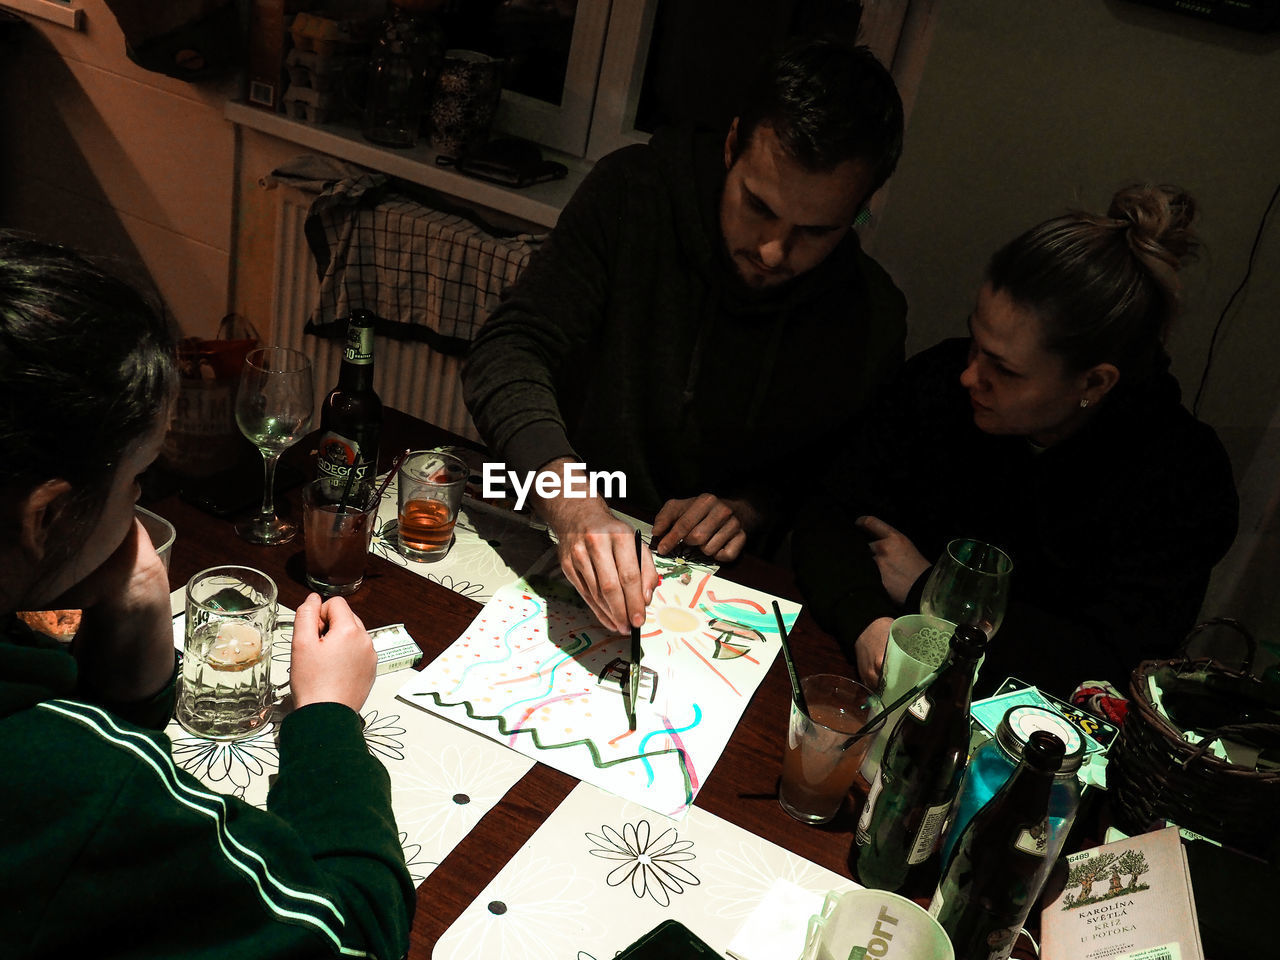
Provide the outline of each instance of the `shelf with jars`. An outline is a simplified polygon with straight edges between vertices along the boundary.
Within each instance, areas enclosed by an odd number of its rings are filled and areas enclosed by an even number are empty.
[[[541,155],[566,167],[568,176],[519,188],[460,174],[450,162],[487,140],[502,89],[502,61],[476,51],[447,49],[445,35],[434,15],[438,0],[392,0],[383,19],[339,22],[311,13],[297,14],[289,27],[283,77],[288,79],[278,96],[259,96],[251,75],[248,98],[228,104],[225,115],[232,123],[440,192],[468,204],[485,207],[542,227],[551,227],[590,167],[590,162],[543,148]]]

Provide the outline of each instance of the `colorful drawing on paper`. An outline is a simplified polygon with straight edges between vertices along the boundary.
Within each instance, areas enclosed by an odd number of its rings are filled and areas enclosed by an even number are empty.
[[[741,715],[779,650],[773,597],[703,572],[664,578],[653,597],[641,635],[644,653],[635,731],[630,730],[624,704],[630,637],[605,631],[558,571],[531,575],[498,591],[461,638],[401,689],[400,698],[488,736],[542,762],[668,816],[682,816],[716,763]],[[801,608],[796,603],[778,601],[789,630]]]

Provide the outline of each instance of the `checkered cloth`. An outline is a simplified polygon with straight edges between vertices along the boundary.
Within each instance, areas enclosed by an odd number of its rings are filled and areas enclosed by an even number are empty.
[[[425,341],[443,354],[461,355],[486,321],[502,290],[516,279],[543,236],[531,234],[499,235],[462,211],[438,209],[396,192],[386,176],[346,170],[340,179],[325,181],[307,216],[305,230],[321,278],[320,300],[307,324],[307,332],[340,337],[352,310],[363,307],[378,316],[377,333],[396,339]]]

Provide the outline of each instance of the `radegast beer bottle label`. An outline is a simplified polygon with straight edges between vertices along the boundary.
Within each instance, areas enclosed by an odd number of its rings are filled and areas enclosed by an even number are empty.
[[[359,365],[368,365],[373,363],[373,340],[374,332],[372,326],[361,326],[351,323],[348,328],[343,358],[343,362]]]
[[[922,722],[927,721],[932,705],[926,695],[922,693],[907,709],[909,713]]]
[[[345,485],[348,473],[355,469],[354,483],[367,479],[371,464],[366,460],[359,458],[359,452],[354,442],[334,431],[325,434],[319,443],[317,461],[317,472],[320,478],[328,480],[332,484]]]
[[[990,951],[985,960],[1007,960],[1011,954],[1021,930],[1021,924],[1016,927],[1000,929],[993,931],[988,935],[987,944]]]

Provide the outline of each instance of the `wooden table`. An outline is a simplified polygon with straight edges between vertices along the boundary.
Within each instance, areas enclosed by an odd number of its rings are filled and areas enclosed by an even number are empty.
[[[698,796],[696,805],[844,876],[850,876],[846,860],[852,842],[853,814],[847,809],[828,826],[812,827],[793,820],[777,805],[776,788],[789,710],[790,689],[784,663],[779,658],[754,696],[730,742]],[[576,779],[538,763],[420,886],[409,958],[429,959],[434,944],[571,790]],[[274,547],[257,546],[238,539],[230,522],[207,514],[172,494],[143,504],[171,521],[179,531],[171,559],[170,584],[176,590],[199,570],[225,563],[241,563],[261,569],[277,581],[281,604],[296,608],[306,597],[302,539]],[[372,554],[363,587],[349,602],[368,627],[403,621],[422,647],[427,663],[450,645],[471,623],[481,605]],[[818,628],[805,611],[790,636],[799,673],[847,672],[850,667],[833,639]],[[384,420],[381,469],[386,469],[399,450],[465,441],[421,421],[388,409]],[[800,599],[790,573],[750,556],[720,569],[721,576],[784,598]],[[277,497],[280,512],[298,516],[296,492]],[[314,447],[314,436],[289,453],[303,462]]]

